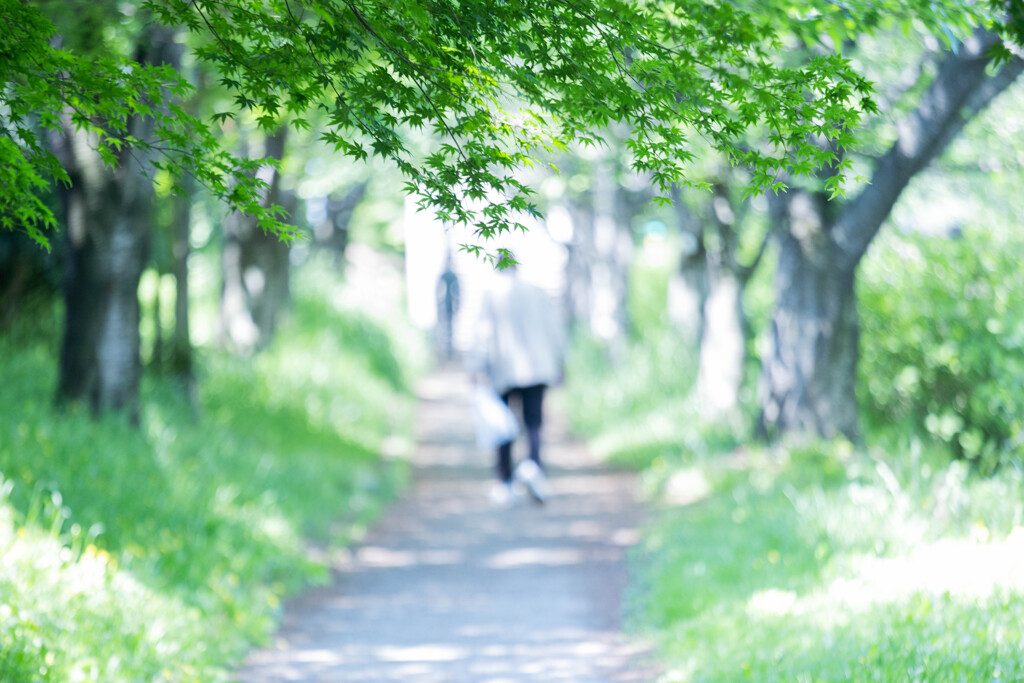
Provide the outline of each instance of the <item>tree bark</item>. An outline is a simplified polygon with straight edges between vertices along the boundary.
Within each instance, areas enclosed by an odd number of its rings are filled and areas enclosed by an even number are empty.
[[[8,332],[14,321],[31,273],[31,269],[28,260],[18,255],[13,261],[10,272],[0,277],[0,334]]]
[[[744,284],[732,271],[723,271],[715,280],[704,306],[704,322],[698,363],[697,392],[702,417],[708,420],[723,420],[735,415],[739,408],[746,356],[746,324],[741,300]]]
[[[830,438],[840,435],[855,438],[857,433],[855,385],[859,337],[854,290],[854,270],[837,267],[840,255],[826,232],[825,201],[822,196],[799,192],[784,202],[786,214],[778,234],[779,261],[775,281],[776,301],[769,329],[772,350],[763,365],[760,391],[762,408],[758,432],[771,438],[782,433],[810,434]]]
[[[910,180],[942,152],[970,120],[977,115],[1018,78],[1024,68],[1024,60],[1017,56],[1002,65],[994,75],[986,74],[991,62],[988,51],[1000,41],[999,36],[978,28],[961,47],[958,54],[950,53],[940,65],[937,75],[914,112],[897,125],[898,139],[876,165],[870,184],[844,210],[834,229],[835,241],[842,248],[843,268],[855,268]]]
[[[160,283],[161,279],[158,272],[158,280],[153,302],[152,318],[154,330],[154,335],[150,359],[150,367],[158,373],[160,373],[164,370],[165,362],[165,349],[164,334],[162,322],[162,296]]]
[[[96,168],[96,175],[103,176],[101,184],[78,182],[65,192],[69,243],[65,275],[65,330],[62,345],[58,398],[61,403],[87,401],[96,414],[110,410],[126,410],[134,417],[137,413],[137,393],[141,370],[139,355],[139,317],[138,284],[145,263],[149,238],[149,180],[142,176],[134,161],[125,160],[115,174]],[[100,164],[99,159],[89,159],[83,164]]]
[[[698,349],[703,335],[704,309],[708,294],[708,269],[707,256],[704,243],[702,222],[685,206],[679,188],[674,185],[672,193],[673,205],[675,210],[682,240],[678,270],[670,277],[667,296],[668,318],[683,339],[693,348]]]
[[[221,303],[221,328],[223,341],[237,352],[248,353],[265,347],[270,343],[290,298],[289,246],[275,235],[264,232],[250,217],[235,213],[227,217],[224,224],[224,248],[222,256],[223,284]],[[268,185],[264,199],[265,205],[278,204],[285,205],[280,185],[280,173],[272,167],[266,165],[261,171]],[[265,156],[281,161],[284,155],[287,128],[283,126],[266,139]],[[295,207],[284,206],[292,214]]]
[[[948,54],[915,111],[898,125],[897,142],[877,161],[869,186],[834,216],[824,197],[800,192],[772,202],[778,222],[779,264],[775,285],[777,299],[770,324],[772,348],[762,365],[760,432],[769,436],[788,434],[857,438],[856,371],[858,356],[858,327],[854,287],[856,267],[912,177],[938,156],[967,123],[1020,75],[1024,62],[1015,56],[994,75],[987,75],[988,51],[999,38],[979,28],[956,54]]]
[[[124,151],[115,169],[106,168],[81,132],[75,130],[68,119],[56,149],[74,184],[62,192],[69,244],[64,281],[65,323],[57,396],[58,404],[87,403],[95,414],[111,411],[125,411],[134,421],[138,416],[138,389],[141,376],[138,285],[146,261],[150,238],[153,189],[146,155],[138,150]],[[181,50],[169,28],[156,26],[143,38],[137,59],[142,64],[177,64]],[[135,117],[129,124],[129,134],[141,139],[152,139],[153,120]]]
[[[191,209],[193,182],[189,178],[183,179],[185,194],[173,197],[173,243],[172,248],[173,270],[175,281],[175,300],[174,325],[169,362],[171,372],[185,392],[191,404],[196,407],[197,402],[189,319],[189,272]]]
[[[625,189],[617,185],[615,161],[609,157],[595,160],[591,173],[593,185],[568,205],[573,227],[571,242],[568,246],[568,258],[566,278],[566,296],[571,325],[581,327],[601,343],[613,358],[623,353],[630,323],[628,314],[629,270],[633,249],[630,221],[636,202],[631,202]]]
[[[746,321],[741,298],[749,274],[737,263],[736,254],[738,238],[737,226],[740,222],[730,201],[727,187],[720,184],[715,188],[708,211],[708,222],[713,229],[714,237],[710,246],[706,246],[707,295],[704,302],[702,332],[698,362],[697,393],[703,418],[710,420],[723,420],[735,415],[738,410],[746,356]]]
[[[629,329],[628,305],[629,283],[629,268],[632,257],[632,240],[628,219],[624,214],[622,203],[621,190],[616,184],[614,163],[609,159],[603,159],[594,169],[593,207],[593,238],[592,242],[594,259],[590,267],[591,301],[590,322],[591,330],[597,338],[612,346],[621,345]]]
[[[362,181],[349,188],[344,197],[327,199],[324,219],[312,229],[317,244],[333,253],[336,268],[340,271],[344,269],[345,254],[349,241],[349,232],[351,221],[356,209],[365,196],[369,185],[369,181]]]
[[[566,279],[566,308],[568,312],[570,324],[573,329],[585,326],[589,332],[591,313],[591,288],[590,265],[594,261],[593,246],[593,210],[577,201],[570,204],[568,209],[573,227],[571,241],[567,246],[568,253]]]

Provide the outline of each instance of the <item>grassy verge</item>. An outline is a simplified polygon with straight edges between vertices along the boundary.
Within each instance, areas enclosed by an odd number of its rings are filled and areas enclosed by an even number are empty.
[[[664,681],[945,681],[1024,680],[1024,475],[1012,467],[984,479],[950,458],[949,451],[914,437],[894,438],[860,450],[841,442],[790,448],[761,448],[741,445],[743,438],[702,426],[687,393],[685,357],[665,346],[649,343],[628,354],[616,371],[595,360],[585,345],[577,351],[568,399],[576,426],[606,458],[637,467],[658,510],[636,554],[633,600],[635,626],[659,640],[669,669]]]
[[[642,598],[644,619],[658,630],[673,670],[667,681],[904,681],[1019,680],[1024,673],[1022,617],[1024,613],[1024,531],[1021,527],[1022,482],[1017,472],[975,482],[962,468],[894,467],[881,450],[858,454],[843,446],[824,445],[792,451],[751,451],[710,460],[671,473],[664,480],[671,504],[649,531],[642,552],[648,562],[650,593]]]
[[[379,457],[385,440],[407,438],[412,423],[408,373],[401,335],[388,323],[350,306],[322,278],[306,287],[300,281],[296,312],[271,350],[251,360],[231,359],[209,351],[202,359],[200,418],[167,381],[155,379],[145,385],[143,427],[137,431],[116,418],[95,422],[83,414],[56,415],[51,408],[55,366],[52,340],[0,339],[0,681],[223,681],[248,646],[270,636],[284,596],[327,576],[311,545],[330,548],[360,531],[402,482],[402,466]]]

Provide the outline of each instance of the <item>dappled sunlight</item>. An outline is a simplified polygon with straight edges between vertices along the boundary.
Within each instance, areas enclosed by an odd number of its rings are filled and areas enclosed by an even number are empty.
[[[586,556],[581,550],[573,548],[519,548],[517,549],[500,552],[484,562],[485,567],[499,569],[506,569],[528,565],[558,565],[577,564],[587,561],[593,562],[594,558]]]
[[[615,476],[600,472],[595,472],[583,474],[577,474],[570,470],[558,477],[556,484],[559,492],[570,496],[593,497],[618,493],[621,487],[621,483]]]
[[[345,669],[345,680],[462,680],[484,682],[535,680],[578,682],[586,680],[604,680],[595,674],[631,657],[644,656],[648,649],[636,644],[622,644],[614,632],[574,629],[541,630],[532,634],[521,633],[517,627],[480,626],[462,628],[458,634],[461,645],[451,645],[447,639],[416,643],[406,642],[403,634],[380,638],[377,643],[350,642],[331,648],[297,649],[289,655],[288,661],[277,664],[277,680],[307,679],[312,675],[317,680],[330,680],[333,671]],[[615,678],[620,681],[649,681],[644,671]]]
[[[760,591],[751,596],[747,604],[747,611],[753,615],[779,615],[788,614],[798,599],[797,593],[791,591],[772,588]]]
[[[635,478],[601,468],[578,444],[570,443],[556,419],[546,427],[545,459],[553,494],[544,507],[523,500],[508,509],[495,508],[487,495],[492,482],[492,453],[477,450],[471,436],[468,383],[464,374],[449,370],[425,379],[419,386],[418,447],[410,454],[414,465],[409,491],[374,528],[363,543],[335,556],[336,589],[324,589],[305,603],[303,626],[284,632],[277,648],[251,654],[242,679],[252,683],[286,680],[547,681],[652,681],[651,667],[641,662],[635,676],[627,671],[634,658],[644,659],[650,647],[621,636],[619,594],[627,580],[623,566],[626,550],[640,539]]]
[[[623,528],[615,531],[611,537],[611,542],[615,545],[622,547],[631,547],[640,542],[642,536],[640,530],[635,528]]]
[[[296,662],[308,664],[336,664],[339,660],[338,652],[326,649],[313,649],[311,650],[305,650],[297,654],[295,658]]]
[[[878,673],[877,680],[1020,680],[1024,674],[1016,660],[1024,614],[1024,533],[1017,529],[1006,540],[986,541],[979,539],[942,540],[921,545],[898,557],[856,556],[826,569],[824,577],[808,585],[793,575],[773,586],[758,589],[736,604],[723,599],[688,619],[676,621],[668,633],[675,668],[661,680],[676,682],[712,680],[852,680]],[[693,573],[692,590],[708,590],[701,571]]]
[[[451,565],[463,563],[465,556],[459,551],[449,550],[398,551],[380,547],[366,546],[358,549],[355,560],[362,566],[370,568],[394,568],[411,567],[419,565]]]
[[[606,538],[608,530],[606,526],[593,520],[579,520],[570,523],[568,527],[568,535],[580,538]],[[548,535],[556,537],[565,531],[564,527],[557,525],[550,525],[550,529],[551,533],[547,534],[542,531],[541,533],[546,536]]]
[[[1019,527],[1005,540],[988,542],[960,539],[946,539],[918,547],[905,556],[895,557],[855,556],[850,561],[849,576],[836,579],[822,589],[821,601],[846,609],[862,609],[882,603],[899,602],[919,593],[945,595],[964,600],[984,600],[999,592],[1024,593],[1024,529]]]
[[[423,645],[408,647],[389,647],[375,648],[375,655],[383,661],[392,662],[449,662],[467,658],[470,652],[466,649],[437,644],[432,645]]]
[[[704,500],[712,493],[713,488],[702,470],[695,468],[682,468],[672,474],[664,485],[663,496],[666,502],[673,505],[686,506]]]
[[[847,453],[840,447],[836,455],[826,450],[790,450],[784,458],[746,457],[743,468],[712,460],[701,477],[694,468],[682,468],[665,476],[666,488],[674,475],[685,492],[710,476],[715,485],[699,505],[673,505],[644,541],[655,557],[656,575],[647,599],[649,612],[665,624],[674,668],[664,681],[727,680],[796,680],[812,671],[811,680],[851,680],[868,671],[885,672],[881,680],[914,680],[920,671],[934,672],[934,680],[1021,680],[1016,654],[1024,611],[1024,528],[1006,523],[1019,517],[995,498],[1017,499],[1012,477],[1002,484],[984,479],[968,484],[964,468],[955,465],[908,482],[879,460]],[[984,493],[985,505],[967,508],[969,485],[975,498]]]

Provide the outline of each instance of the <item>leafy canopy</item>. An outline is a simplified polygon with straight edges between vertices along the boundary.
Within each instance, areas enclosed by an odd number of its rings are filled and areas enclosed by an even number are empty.
[[[870,85],[840,56],[829,51],[795,67],[783,65],[778,12],[750,12],[730,2],[691,0],[392,0],[144,0],[143,7],[165,26],[185,26],[195,35],[197,57],[213,66],[234,97],[233,107],[213,118],[226,119],[250,112],[268,132],[285,120],[298,128],[317,128],[322,139],[353,160],[377,156],[397,164],[424,205],[435,206],[442,220],[471,225],[481,239],[521,226],[518,217],[537,213],[529,189],[515,173],[546,152],[601,143],[598,131],[613,122],[626,125],[634,169],[649,175],[665,197],[672,183],[688,184],[685,167],[693,158],[690,142],[696,136],[752,171],[752,187],[778,189],[781,170],[805,174],[836,161],[836,151],[848,145],[863,112],[873,110]],[[194,174],[238,208],[260,213],[252,167],[221,149],[209,125],[186,114],[177,103],[190,89],[180,75],[167,68],[141,66],[126,59],[84,60],[51,44],[52,27],[32,1],[0,0],[0,20],[8,24],[0,51],[1,103],[8,109],[0,149],[5,184],[18,189],[7,228],[22,224],[41,240],[37,227],[52,225],[53,217],[37,196],[48,175],[66,183],[68,178],[40,144],[39,127],[54,128],[65,114],[92,132],[107,156],[124,145],[149,144],[124,135],[128,116],[156,116],[164,165]],[[426,154],[417,154],[407,142],[407,131],[426,128],[440,139]],[[739,143],[746,131],[767,129],[763,145]],[[275,226],[276,219],[263,211],[264,226]],[[806,143],[811,138],[827,140],[825,147]]]
[[[43,14],[40,7],[54,8],[55,3],[0,0],[0,196],[0,227],[26,230],[41,246],[50,247],[44,231],[57,225],[51,209],[42,197],[52,181],[70,185],[71,179],[45,142],[47,131],[58,133],[64,128],[84,131],[104,162],[113,167],[134,149],[157,153],[156,168],[166,168],[176,174],[190,172],[216,193],[228,199],[233,207],[256,215],[264,226],[285,229],[275,218],[275,212],[260,206],[260,183],[253,175],[260,162],[238,159],[224,150],[210,126],[183,111],[181,101],[193,88],[172,66],[141,64],[119,53],[95,54],[62,46],[63,38],[55,34],[55,26]],[[151,140],[141,140],[129,134],[131,117],[153,117],[156,136]]]

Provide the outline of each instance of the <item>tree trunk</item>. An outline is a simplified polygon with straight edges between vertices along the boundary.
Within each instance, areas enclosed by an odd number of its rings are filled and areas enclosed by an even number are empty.
[[[681,235],[681,252],[678,270],[670,277],[667,297],[668,319],[686,342],[696,350],[699,346],[703,333],[705,301],[708,295],[708,265],[703,236],[702,222],[693,215],[684,204],[680,190],[674,186],[672,196]]]
[[[197,402],[189,319],[189,271],[191,208],[193,184],[189,178],[183,179],[185,194],[175,196],[173,200],[173,243],[172,247],[173,271],[175,282],[175,298],[174,329],[169,360],[171,372],[181,386],[192,405],[196,406]]]
[[[349,232],[351,221],[356,209],[365,196],[369,185],[369,181],[362,181],[349,188],[345,195],[339,198],[326,197],[323,218],[313,229],[314,237],[318,245],[333,252],[336,269],[340,271],[344,269],[345,255],[349,240]]]
[[[150,359],[150,366],[155,372],[160,373],[164,370],[164,364],[165,347],[162,320],[162,311],[161,278],[158,272],[158,280],[153,302],[152,316],[154,331],[154,336]]]
[[[568,253],[566,279],[566,306],[569,316],[570,325],[573,329],[584,327],[589,331],[591,315],[591,276],[590,265],[593,261],[593,211],[577,202],[572,202],[568,208],[573,228],[571,241],[567,246]]]
[[[87,402],[95,414],[111,411],[126,411],[134,421],[138,416],[138,390],[141,373],[138,287],[149,247],[153,189],[146,157],[139,149],[124,153],[113,170],[105,166],[81,131],[76,131],[68,118],[56,149],[74,184],[62,193],[69,242],[64,283],[65,301],[65,323],[57,397],[59,404]],[[138,61],[153,64],[177,64],[181,50],[170,29],[156,26],[143,40]],[[129,134],[141,139],[152,139],[153,120],[136,118],[129,123]]]
[[[264,232],[250,217],[235,213],[229,216],[224,223],[224,248],[222,262],[224,279],[221,303],[221,320],[222,338],[226,344],[239,352],[248,353],[267,346],[270,342],[290,298],[289,265],[290,246],[275,235]],[[264,199],[265,205],[283,204],[279,171],[266,165],[260,172],[268,185]],[[287,128],[283,126],[266,140],[265,156],[279,160],[283,158]]]
[[[854,289],[854,271],[837,267],[838,253],[824,232],[823,197],[799,193],[787,201],[786,230],[779,231],[779,252],[775,283],[777,299],[769,325],[771,349],[764,363],[760,390],[762,411],[758,431],[767,436],[789,433],[833,437],[841,434],[853,439],[857,434],[857,414],[855,385],[859,338]]]
[[[621,345],[629,329],[628,304],[629,282],[629,268],[632,257],[632,238],[628,222],[622,214],[620,191],[616,184],[614,163],[606,158],[595,167],[595,179],[593,193],[593,247],[594,259],[590,268],[591,298],[590,324],[591,330],[597,338],[613,346]]]
[[[745,319],[741,299],[744,285],[735,274],[727,270],[715,276],[703,309],[703,332],[700,345],[697,384],[697,392],[703,418],[710,420],[720,420],[735,415],[739,407],[746,355]]]
[[[116,173],[93,168],[103,179],[99,186],[87,182],[78,182],[65,192],[69,240],[65,276],[65,330],[62,345],[58,399],[60,403],[88,402],[95,413],[125,410],[135,419],[138,411],[137,398],[141,372],[139,328],[140,309],[137,290],[148,250],[151,185],[133,161],[124,161]],[[99,158],[82,162],[100,164]]]
[[[30,263],[25,257],[18,255],[13,259],[13,265],[9,273],[5,273],[0,276],[0,334],[7,332],[11,329],[19,306],[31,273]]]
[[[710,420],[723,420],[735,415],[739,407],[746,355],[746,323],[741,299],[747,278],[736,259],[738,221],[728,198],[728,187],[717,185],[708,210],[708,221],[713,228],[712,239],[704,239],[706,257],[705,262],[707,289],[702,314],[703,321],[698,364],[697,393],[703,418]]]
[[[787,207],[779,227],[779,265],[775,283],[776,302],[770,325],[772,350],[762,362],[760,431],[767,436],[795,433],[829,438],[840,434],[857,438],[856,367],[858,356],[858,328],[854,284],[857,266],[911,178],[941,153],[965,125],[1018,77],[1024,67],[1024,61],[1015,56],[994,74],[988,74],[989,50],[999,38],[979,28],[956,53],[946,57],[916,110],[897,125],[898,139],[876,165],[869,185],[834,217],[828,215],[824,197],[797,193],[781,204]]]

